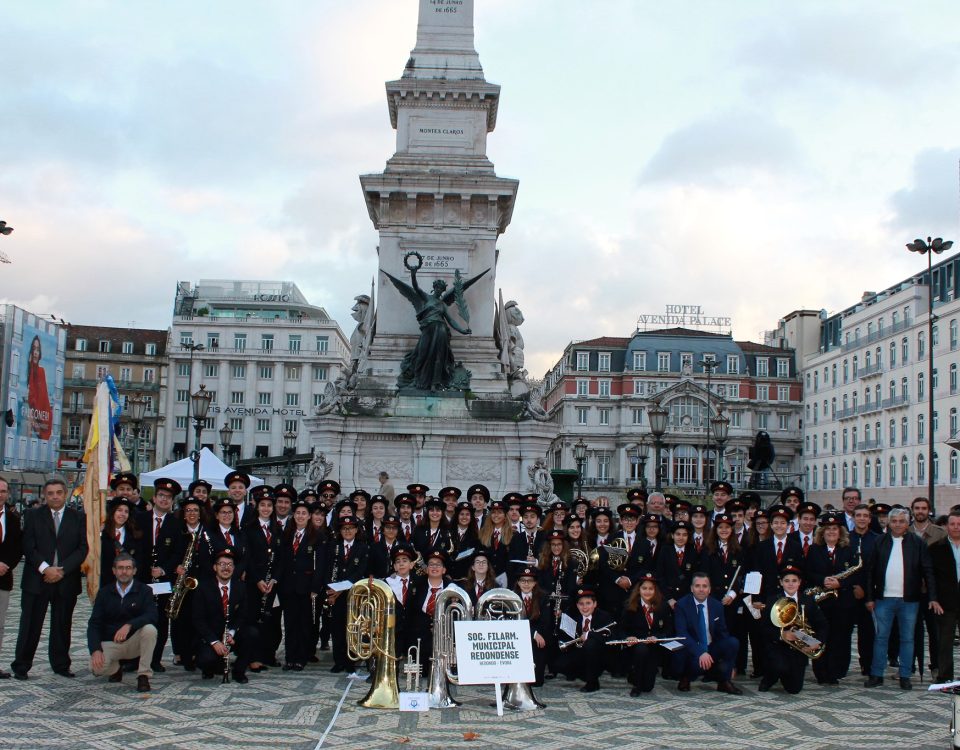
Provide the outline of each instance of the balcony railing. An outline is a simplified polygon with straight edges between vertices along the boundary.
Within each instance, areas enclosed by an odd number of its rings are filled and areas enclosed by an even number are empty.
[[[863,404],[858,407],[858,414],[865,414],[874,412],[879,411],[882,407],[881,402],[877,401],[873,402],[870,402]]]
[[[902,396],[894,396],[886,399],[882,402],[883,408],[893,408],[909,404],[910,400],[909,396],[900,395]]]
[[[883,370],[882,363],[871,363],[873,364],[863,366],[859,368],[859,375],[861,378],[865,378],[875,374],[879,374]]]
[[[865,451],[878,450],[883,448],[883,441],[880,439],[876,439],[857,443],[857,451]]]
[[[857,407],[849,407],[842,409],[838,409],[836,418],[841,420],[855,417],[858,413]]]

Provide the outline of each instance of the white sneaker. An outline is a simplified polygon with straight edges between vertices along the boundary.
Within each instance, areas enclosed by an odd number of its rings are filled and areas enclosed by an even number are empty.
[[[350,672],[352,673],[347,674],[347,679],[356,680],[364,679],[363,678],[355,672]]]

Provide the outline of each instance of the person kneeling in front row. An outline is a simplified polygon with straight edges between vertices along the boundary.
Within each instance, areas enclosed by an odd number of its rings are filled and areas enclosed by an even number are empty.
[[[678,600],[674,612],[676,634],[684,646],[674,653],[674,672],[680,675],[678,690],[685,692],[690,690],[690,680],[708,672],[715,672],[718,680],[718,691],[740,696],[743,692],[731,681],[739,644],[737,639],[729,634],[725,621],[722,603],[710,596],[711,586],[707,573],[699,572],[693,575],[690,593]]]
[[[610,628],[614,623],[611,614],[597,608],[597,597],[591,589],[578,589],[575,594],[575,600],[577,612],[573,617],[577,622],[575,638],[566,649],[562,647],[557,663],[557,669],[569,679],[582,678],[586,683],[579,691],[587,693],[599,690],[599,678],[604,669],[606,659],[605,644],[610,638]]]
[[[88,625],[87,634],[91,671],[98,676],[110,674],[110,682],[121,682],[123,671],[120,661],[139,657],[137,691],[148,693],[151,689],[149,678],[153,675],[151,663],[157,638],[158,609],[152,591],[147,585],[135,579],[136,569],[133,557],[128,553],[120,553],[115,557],[112,568],[115,582],[99,590]]]

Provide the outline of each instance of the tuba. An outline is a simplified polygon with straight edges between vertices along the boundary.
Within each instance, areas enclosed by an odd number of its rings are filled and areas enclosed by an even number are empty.
[[[438,594],[435,605],[433,625],[433,652],[428,691],[430,697],[428,702],[431,708],[449,708],[461,705],[449,695],[449,684],[459,685],[456,674],[455,621],[472,619],[473,609],[469,595],[461,588],[454,584],[450,584]]]
[[[478,620],[520,620],[525,619],[523,601],[519,595],[505,588],[496,588],[484,593],[478,600],[475,611],[475,615]],[[546,707],[535,696],[529,684],[525,683],[511,683],[505,686],[503,701],[505,707],[518,711],[527,711],[541,709]]]
[[[399,708],[399,695],[397,677],[397,658],[395,654],[395,636],[396,624],[395,601],[392,589],[384,581],[371,579],[358,581],[350,588],[347,607],[346,638],[349,658],[356,661],[365,661],[373,657],[375,663],[369,692],[357,704],[363,707],[393,709]]]
[[[601,546],[607,551],[609,568],[614,571],[625,571],[629,556],[626,540],[620,537],[618,537]]]
[[[802,606],[788,597],[782,597],[773,604],[770,613],[770,619],[774,626],[780,628],[781,640],[813,660],[820,658],[826,650],[826,645],[816,640],[814,633],[806,621]],[[788,640],[783,637],[786,630],[793,630],[796,634],[799,640]]]

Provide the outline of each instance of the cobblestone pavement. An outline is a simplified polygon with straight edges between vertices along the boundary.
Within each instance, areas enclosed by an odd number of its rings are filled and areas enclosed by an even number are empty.
[[[560,678],[536,693],[547,706],[546,710],[496,717],[492,687],[465,687],[460,690],[461,708],[418,714],[357,708],[368,684],[328,673],[329,652],[303,673],[284,673],[277,669],[251,676],[249,685],[223,684],[169,666],[167,673],[154,675],[152,694],[138,695],[132,673],[118,686],[91,675],[84,643],[89,604],[82,596],[76,611],[73,647],[75,681],[54,675],[45,661],[46,634],[29,681],[0,681],[0,749],[144,748],[313,750],[323,738],[322,748],[534,748],[549,750],[588,745],[592,747],[643,748],[949,748],[950,697],[926,693],[918,683],[911,692],[902,692],[890,678],[882,689],[864,690],[859,675],[848,677],[841,688],[821,687],[810,681],[799,696],[790,697],[778,689],[759,695],[756,680],[740,680],[744,697],[720,695],[710,685],[695,683],[690,694],[678,694],[675,682],[658,682],[655,692],[640,699],[629,698],[625,681],[604,677],[599,693],[584,695]],[[9,670],[19,617],[19,598],[16,591],[11,604],[0,662]],[[323,736],[345,691],[341,712],[329,732]]]

